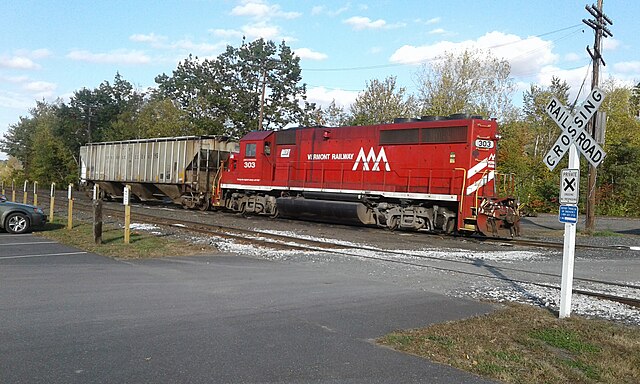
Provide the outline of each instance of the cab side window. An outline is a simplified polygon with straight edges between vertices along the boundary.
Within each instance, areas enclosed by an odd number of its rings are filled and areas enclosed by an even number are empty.
[[[245,157],[250,158],[255,158],[256,156],[256,144],[254,143],[247,143],[245,149]]]

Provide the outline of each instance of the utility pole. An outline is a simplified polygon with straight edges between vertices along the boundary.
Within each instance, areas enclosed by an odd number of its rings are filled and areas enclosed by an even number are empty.
[[[613,21],[602,12],[603,0],[598,0],[596,5],[586,5],[585,8],[593,17],[593,19],[582,19],[583,23],[593,29],[595,34],[595,39],[592,52],[588,45],[586,48],[591,57],[593,65],[591,90],[599,85],[599,80],[600,62],[604,67],[606,64],[601,56],[602,38],[611,37],[613,36],[607,25],[613,25]],[[586,213],[586,233],[593,233],[595,229],[595,206],[596,179],[597,173],[596,169],[593,165],[589,165],[587,196]],[[599,135],[599,131],[603,128],[597,124],[597,114],[592,117],[586,129],[594,138],[603,137],[603,135]]]
[[[258,128],[259,131],[263,130],[263,124],[264,108],[266,89],[266,68],[263,68],[263,74],[262,72],[263,77],[262,86],[261,98],[259,115]]]

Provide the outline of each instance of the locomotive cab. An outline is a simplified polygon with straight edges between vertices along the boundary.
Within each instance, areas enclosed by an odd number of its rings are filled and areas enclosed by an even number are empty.
[[[217,206],[223,206],[236,212],[262,214],[274,216],[277,214],[275,198],[268,195],[271,189],[269,186],[273,180],[274,170],[273,131],[255,131],[247,134],[240,140],[240,151],[229,159],[229,167],[216,186],[217,194],[213,203]]]

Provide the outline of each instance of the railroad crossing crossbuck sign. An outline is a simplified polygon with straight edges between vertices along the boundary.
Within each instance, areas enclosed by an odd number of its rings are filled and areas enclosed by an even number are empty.
[[[604,92],[597,87],[592,90],[587,98],[580,106],[574,115],[571,115],[568,109],[554,96],[546,107],[546,112],[556,123],[563,131],[550,150],[544,158],[545,165],[551,170],[555,168],[561,159],[568,150],[571,144],[575,144],[578,149],[594,167],[598,167],[607,155],[590,134],[584,130],[589,120],[595,113],[601,104],[605,96]]]

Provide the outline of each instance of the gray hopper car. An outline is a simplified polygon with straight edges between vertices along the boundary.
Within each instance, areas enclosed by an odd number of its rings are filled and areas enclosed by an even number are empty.
[[[141,200],[162,199],[167,198],[187,208],[209,209],[214,184],[221,175],[223,165],[232,153],[238,152],[238,143],[225,137],[217,136],[187,136],[180,137],[145,139],[111,142],[90,143],[80,148],[80,184],[91,187],[95,184],[99,185],[102,194],[107,197],[122,197],[124,185],[131,185],[131,194]]]

